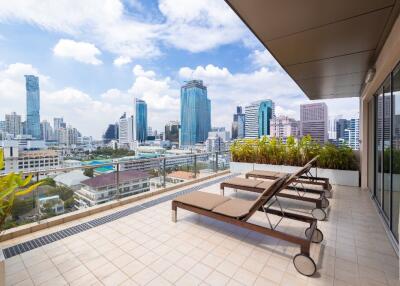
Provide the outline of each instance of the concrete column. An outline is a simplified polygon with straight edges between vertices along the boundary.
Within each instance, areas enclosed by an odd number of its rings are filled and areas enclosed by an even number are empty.
[[[368,189],[368,150],[369,149],[368,142],[369,144],[368,137],[368,123],[369,119],[368,108],[368,103],[365,98],[360,98],[360,155],[360,161],[361,183],[361,189]]]

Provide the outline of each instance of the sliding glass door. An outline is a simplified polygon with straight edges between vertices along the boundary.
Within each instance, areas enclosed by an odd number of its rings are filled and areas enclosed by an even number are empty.
[[[397,241],[399,241],[399,220],[400,198],[400,65],[394,70],[393,74],[392,87],[393,85],[392,100],[392,164],[392,223],[391,223],[394,236],[396,237]]]
[[[400,64],[387,78],[375,94],[375,125],[375,145],[374,150],[375,154],[374,161],[375,161],[374,174],[375,181],[374,196],[378,206],[381,210],[386,222],[398,242],[399,238],[399,219],[400,197]]]

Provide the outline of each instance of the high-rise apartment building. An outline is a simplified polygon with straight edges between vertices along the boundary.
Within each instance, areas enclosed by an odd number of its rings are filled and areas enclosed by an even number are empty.
[[[10,113],[12,114],[6,114],[5,117],[5,132],[6,132],[14,136],[14,137],[23,133],[22,130],[21,116],[17,114],[14,112]]]
[[[316,141],[320,143],[324,143],[328,141],[328,108],[326,103],[313,103],[309,104],[304,104],[300,105],[300,135],[301,137],[309,135]]]
[[[345,137],[341,138],[344,144],[345,144],[354,150],[359,150],[359,144],[360,146],[359,139],[359,119],[357,118],[353,118],[349,120],[345,120],[347,121],[347,127],[344,131],[344,136]]]
[[[146,141],[147,137],[147,130],[148,126],[147,119],[147,105],[145,101],[140,99],[135,99],[135,108],[136,128],[136,137],[137,141],[142,142]]]
[[[64,118],[54,118],[53,121],[54,123],[53,124],[54,130],[61,129],[59,128],[64,128],[66,127],[64,122],[63,119]]]
[[[54,140],[54,134],[53,129],[50,124],[47,120],[45,120],[41,122],[41,139],[45,141],[49,141]]]
[[[31,75],[25,75],[26,83],[26,109],[27,113],[26,124],[27,134],[32,136],[34,138],[39,139],[41,135],[40,126],[40,100],[39,79],[37,76]]]
[[[270,122],[273,117],[275,117],[275,103],[271,100],[263,100],[252,103],[245,107],[245,138],[260,138],[266,135],[270,135]]]
[[[178,143],[179,141],[179,130],[180,126],[178,121],[169,121],[165,126],[165,140],[169,140],[172,143]]]
[[[204,142],[208,138],[208,133],[211,129],[211,103],[207,96],[207,87],[203,85],[203,80],[191,80],[181,87],[180,110],[181,125],[180,136],[180,146],[192,146],[197,143]]]
[[[271,126],[271,137],[275,137],[285,139],[290,136],[297,138],[298,138],[300,133],[299,126],[299,122],[294,119],[287,116],[277,116],[279,117],[272,118],[270,128]]]
[[[129,116],[125,113],[120,117],[119,122],[119,132],[118,130],[119,137],[119,141],[120,145],[124,145],[128,146],[133,142],[135,141],[136,133],[135,127],[136,125],[134,120],[134,116]]]
[[[232,139],[237,139],[244,138],[245,136],[245,115],[242,111],[242,107],[241,106],[237,106],[236,112],[233,116],[232,131]]]

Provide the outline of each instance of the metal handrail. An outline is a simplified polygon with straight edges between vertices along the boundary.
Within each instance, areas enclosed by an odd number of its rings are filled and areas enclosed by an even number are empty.
[[[113,162],[98,164],[89,166],[85,165],[74,167],[70,167],[58,168],[43,170],[37,169],[39,170],[33,170],[21,173],[24,175],[37,175],[39,174],[44,175],[57,172],[64,172],[76,170],[93,169],[113,165],[111,166],[116,166],[122,163],[131,162],[139,163],[150,162],[154,161],[155,162],[161,162],[164,160],[180,158],[191,158],[208,155],[224,154],[229,153],[229,150],[225,150],[223,151],[211,152],[195,153],[187,154],[172,156],[167,157],[163,156],[155,158],[141,159],[136,159],[132,158],[125,161]],[[7,174],[0,174],[0,177],[3,177],[7,175]],[[114,159],[120,159],[119,157]]]

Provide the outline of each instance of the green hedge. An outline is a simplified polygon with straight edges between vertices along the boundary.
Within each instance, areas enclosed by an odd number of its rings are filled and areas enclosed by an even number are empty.
[[[326,144],[322,146],[314,141],[310,136],[306,136],[297,141],[292,137],[288,137],[285,144],[282,140],[275,138],[249,139],[237,140],[232,144],[230,149],[232,157],[232,161],[239,162],[266,164],[297,166],[303,166],[314,157],[319,155],[317,166],[321,168],[348,170],[358,170],[358,162],[352,149],[346,146],[337,147],[332,144]]]

